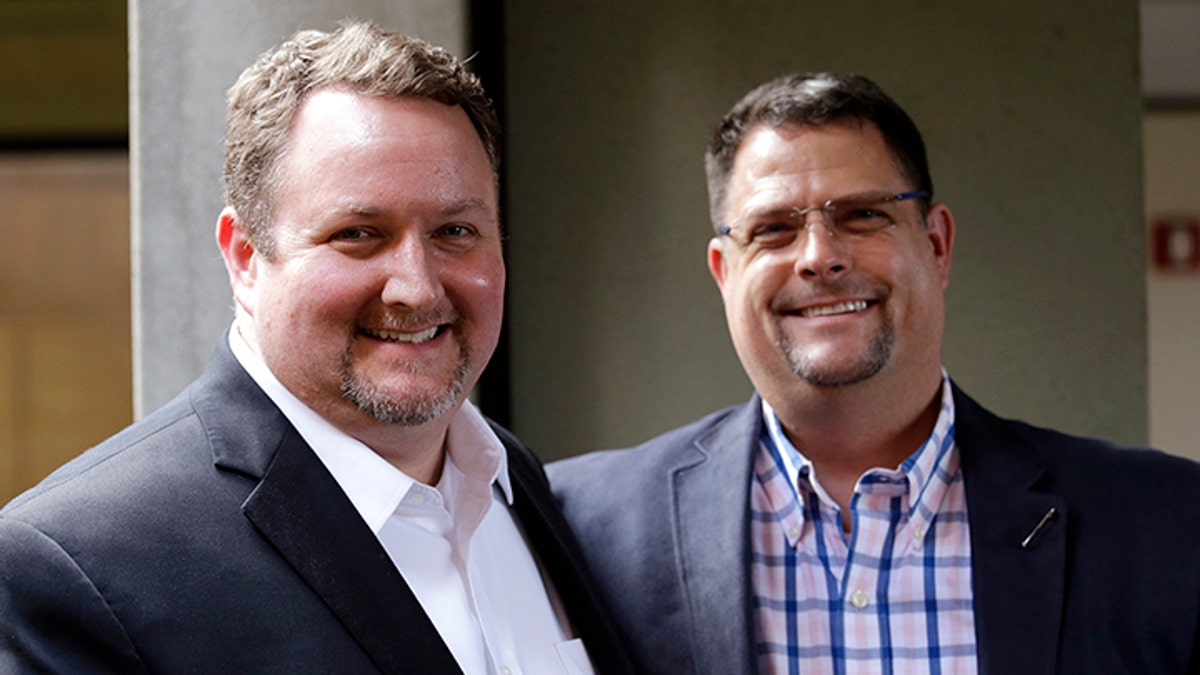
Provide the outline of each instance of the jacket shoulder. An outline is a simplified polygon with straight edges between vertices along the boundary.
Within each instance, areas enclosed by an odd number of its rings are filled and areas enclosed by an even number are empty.
[[[1118,518],[1162,510],[1181,511],[1177,496],[1200,489],[1200,463],[1151,448],[1117,443],[1101,439],[1071,434],[997,416],[964,395],[956,391],[956,441],[960,448],[969,495],[973,484],[1025,480],[1037,491],[1064,495],[1077,508]],[[1181,509],[1197,515],[1195,519],[1200,526],[1200,510]]]
[[[674,473],[705,463],[712,448],[707,447],[706,441],[722,430],[738,425],[733,419],[756,402],[724,409],[630,448],[597,451],[547,464],[546,470],[554,496],[563,512],[586,546],[589,539],[614,541],[614,537],[638,539],[641,535],[657,540],[669,532],[665,521],[672,511],[670,487]]]
[[[205,437],[194,416],[194,411],[183,395],[75,457],[56,469],[31,488],[16,497],[0,510],[0,514],[13,515],[37,504],[46,505],[60,501],[70,502],[79,497],[76,493],[80,491],[87,492],[93,484],[107,492],[114,492],[114,485],[100,485],[116,476],[125,475],[143,485],[148,485],[144,475],[157,450],[170,447],[177,450],[187,445],[205,444]],[[104,479],[96,480],[96,474],[104,474]]]
[[[600,450],[553,462],[545,467],[556,492],[569,491],[578,483],[594,484],[596,480],[613,479],[629,480],[639,475],[646,476],[657,475],[657,471],[667,469],[687,459],[689,453],[695,452],[696,443],[710,434],[733,414],[743,409],[745,405],[726,408],[685,425],[668,431],[639,445],[627,448]]]

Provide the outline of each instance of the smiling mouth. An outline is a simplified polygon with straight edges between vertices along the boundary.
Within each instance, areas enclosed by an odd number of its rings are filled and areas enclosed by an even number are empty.
[[[860,312],[866,310],[872,303],[865,300],[856,300],[805,308],[800,311],[799,315],[804,318],[809,318],[830,316]]]
[[[420,344],[427,342],[435,338],[443,329],[445,325],[440,325],[416,332],[404,332],[363,328],[361,332],[365,335],[377,340],[396,343]]]

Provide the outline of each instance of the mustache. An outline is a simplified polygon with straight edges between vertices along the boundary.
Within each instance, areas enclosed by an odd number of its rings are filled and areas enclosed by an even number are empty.
[[[817,282],[809,283],[801,289],[794,289],[781,292],[772,299],[769,309],[776,313],[788,313],[797,311],[818,301],[827,301],[832,298],[849,298],[885,301],[891,294],[891,288],[880,282],[847,279],[834,282]]]
[[[375,312],[359,320],[359,325],[369,327],[374,329],[398,332],[413,332],[434,326],[446,324],[455,325],[461,321],[461,315],[449,305],[420,311],[412,311],[391,309]]]

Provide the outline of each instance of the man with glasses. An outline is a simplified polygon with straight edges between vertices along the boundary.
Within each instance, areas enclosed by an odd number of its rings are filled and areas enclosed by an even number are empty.
[[[956,227],[949,207],[935,201],[922,138],[908,115],[869,79],[823,73],[780,77],[748,93],[715,131],[706,159],[714,237],[708,247],[708,265],[723,297],[731,338],[756,392],[749,403],[714,414],[631,450],[596,453],[550,466],[551,480],[637,658],[653,673],[813,672],[1196,673],[1200,601],[1200,511],[1181,502],[1200,489],[1200,466],[1159,453],[1077,438],[994,417],[953,384],[941,363],[944,305]]]

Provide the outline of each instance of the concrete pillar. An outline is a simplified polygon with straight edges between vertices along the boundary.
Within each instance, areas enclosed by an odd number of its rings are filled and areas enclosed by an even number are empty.
[[[200,372],[221,332],[233,316],[229,285],[213,236],[217,216],[223,205],[220,177],[223,161],[224,94],[240,72],[263,51],[301,28],[333,29],[344,16],[363,19],[419,36],[462,57],[468,38],[466,0],[270,0],[250,3],[243,0],[130,0],[130,34],[133,321],[135,415],[139,416],[168,400]]]

